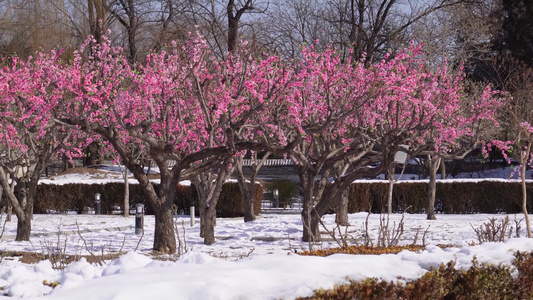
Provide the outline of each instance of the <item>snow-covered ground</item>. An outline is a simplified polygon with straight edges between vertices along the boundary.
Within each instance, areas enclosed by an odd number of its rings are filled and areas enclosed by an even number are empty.
[[[197,219],[192,227],[189,216],[180,215],[175,218],[181,244],[181,257],[169,257],[165,260],[152,256],[154,216],[144,216],[144,235],[134,233],[135,217],[83,215],[67,214],[63,215],[34,215],[31,242],[15,242],[16,218],[11,222],[4,223],[5,214],[0,225],[5,224],[0,241],[0,254],[12,251],[27,251],[41,253],[65,253],[71,256],[93,254],[98,257],[102,254],[127,253],[102,265],[89,264],[85,259],[72,263],[62,270],[56,270],[50,261],[43,261],[33,264],[25,264],[15,257],[0,257],[0,298],[93,299],[290,299],[300,296],[310,296],[315,289],[327,289],[347,281],[373,277],[389,280],[409,280],[419,278],[432,267],[455,259],[458,268],[469,268],[474,255],[480,263],[510,264],[515,251],[533,251],[533,239],[513,238],[504,243],[479,243],[474,229],[493,218],[502,219],[507,215],[437,215],[437,220],[429,221],[421,214],[404,214],[405,229],[401,243],[410,244],[418,232],[418,244],[426,243],[425,251],[404,251],[397,254],[377,255],[334,255],[327,257],[300,256],[296,252],[309,249],[309,244],[301,242],[302,226],[299,214],[262,214],[256,221],[245,223],[239,218],[217,219],[215,244],[207,247],[199,236],[199,223]],[[349,215],[350,226],[339,230],[348,236],[349,242],[362,239],[367,213],[358,213]],[[375,242],[382,215],[369,215],[369,232]],[[79,174],[47,179],[50,183],[78,182],[83,181]],[[334,247],[338,245],[324,230],[324,241],[312,246],[316,249]],[[523,215],[509,215],[511,227],[515,227],[515,220],[521,223],[521,236],[525,236]],[[335,231],[334,216],[325,216],[323,220],[328,232]],[[389,229],[399,225],[402,215],[390,215]],[[442,250],[436,244],[452,244],[457,246]],[[87,175],[85,180],[95,180],[94,176]],[[59,284],[54,288],[50,287],[50,283]],[[425,241],[421,238],[426,230]]]
[[[422,243],[420,234],[427,229],[425,250],[417,252],[406,251],[388,255],[334,255],[327,257],[306,257],[294,253],[308,248],[307,244],[300,241],[302,226],[299,216],[294,214],[270,214],[261,216],[254,222],[245,223],[240,219],[217,219],[216,245],[204,246],[199,236],[198,221],[191,227],[189,216],[177,216],[176,221],[182,242],[186,243],[186,252],[176,260],[161,261],[151,256],[154,217],[145,216],[145,235],[134,234],[135,217],[80,215],[36,215],[33,224],[33,235],[30,242],[14,242],[16,221],[7,223],[0,245],[0,251],[31,251],[41,253],[66,250],[69,255],[87,254],[81,235],[95,255],[115,253],[120,250],[128,253],[101,266],[90,264],[83,259],[70,265],[63,270],[54,270],[49,260],[30,265],[19,262],[17,258],[3,258],[0,264],[0,287],[5,295],[13,297],[36,297],[52,299],[288,299],[311,295],[314,289],[329,288],[348,280],[375,277],[387,280],[416,279],[430,268],[455,259],[458,267],[469,267],[474,256],[481,262],[510,264],[514,251],[533,251],[533,240],[524,238],[512,239],[504,243],[486,243],[476,246],[477,238],[472,226],[477,227],[491,218],[502,218],[506,215],[438,215],[437,221],[426,221],[424,215],[408,214],[404,216],[405,230],[402,243],[412,243],[416,230],[420,232],[418,243]],[[349,238],[361,238],[367,214],[350,214]],[[377,234],[380,215],[370,215],[370,233]],[[330,240],[313,246],[317,249],[336,246],[335,241]],[[325,226],[333,230],[334,216],[325,216]],[[400,221],[402,215],[392,215],[389,223],[391,227]],[[443,250],[435,244],[454,244],[458,246]],[[515,218],[521,220],[521,215],[511,215],[510,219],[513,226]],[[60,283],[54,289],[42,283]]]

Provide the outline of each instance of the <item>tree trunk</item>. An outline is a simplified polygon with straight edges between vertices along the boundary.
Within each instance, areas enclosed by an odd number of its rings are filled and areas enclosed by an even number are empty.
[[[340,225],[341,226],[349,226],[348,213],[349,192],[349,188],[346,188],[341,194],[337,202],[336,209],[336,224]]]
[[[388,181],[389,181],[388,189],[387,206],[387,212],[388,214],[392,214],[392,205],[393,191],[395,180],[394,176],[395,174],[395,164],[391,163],[386,173]]]
[[[246,1],[241,8],[235,11],[236,7],[235,6],[234,0],[229,0],[226,8],[226,12],[228,20],[228,34],[227,38],[228,46],[228,51],[233,52],[237,47],[239,22],[242,15],[244,13],[248,10],[252,9],[251,5],[253,1],[247,0]]]
[[[526,167],[530,156],[532,143],[530,141],[528,144],[527,150],[525,150],[525,153],[522,153],[521,166],[521,175],[522,197],[522,210],[524,214],[526,223],[526,227],[528,238],[531,238],[532,236],[528,213],[527,208],[527,201],[526,176]]]
[[[24,215],[17,216],[17,232],[15,240],[18,241],[29,241],[30,239],[31,227],[31,218],[29,217],[26,214]]]
[[[18,241],[29,241],[31,230],[31,222],[33,210],[34,191],[35,189],[30,188],[32,184],[36,188],[37,183],[31,181],[27,184],[22,181],[17,181],[16,186],[13,178],[10,186],[8,181],[9,177],[3,168],[0,168],[0,184],[1,184],[7,200],[17,217],[17,234],[15,240]],[[8,214],[8,220],[10,220],[10,216]],[[37,169],[37,171],[42,170],[43,169]],[[15,188],[17,192],[15,194]]]
[[[387,214],[392,214],[392,200],[393,196],[394,180],[389,180],[388,189],[387,206]]]
[[[320,232],[319,227],[321,216],[317,214],[311,205],[306,207],[304,199],[304,208],[302,212],[303,232],[303,236],[302,240],[305,242],[317,242],[321,240]]]
[[[435,208],[436,188],[436,176],[438,168],[440,161],[439,157],[435,158],[431,158],[431,156],[428,156],[429,177],[428,194],[427,220],[436,220],[435,211],[434,206]]]
[[[228,50],[229,52],[233,52],[237,47],[238,27],[238,20],[236,20],[232,17],[233,18],[228,18]]]
[[[128,53],[127,57],[130,64],[131,65],[135,64],[137,52],[136,32],[138,28],[137,19],[137,15],[136,8],[134,0],[127,0],[127,4],[123,5],[125,10],[128,14],[128,20],[129,24],[126,28],[128,39]]]
[[[244,218],[244,222],[248,222],[255,221],[256,217],[254,211],[254,205],[253,207],[254,200],[253,196],[248,193],[244,194],[243,193],[243,198]]]
[[[6,202],[7,208],[6,215],[7,213],[6,220],[7,222],[11,222],[12,221],[13,209],[13,205],[8,197],[8,195],[6,195],[6,199],[7,203]],[[10,188],[9,191],[12,192],[15,190],[15,183],[16,182],[12,181],[10,186],[8,187]],[[8,178],[9,180],[9,177]]]
[[[140,165],[132,164],[128,168],[139,182],[145,201],[153,208],[155,218],[154,239],[153,248],[154,252],[169,254],[176,254],[176,243],[173,218],[173,200],[179,177],[170,175],[162,171],[161,181],[158,192],[155,191],[154,187],[147,177]]]
[[[201,173],[193,177],[192,181],[196,188],[198,194],[200,206],[199,210],[200,214],[200,236],[204,238],[204,244],[209,245],[213,244],[215,242],[214,233],[214,228],[216,225],[216,206],[224,184],[230,173],[229,166],[233,160],[231,157],[223,161],[218,168],[218,173],[215,177],[214,169]]]
[[[258,154],[254,153],[251,158],[256,162],[251,167],[251,174],[249,183],[246,180],[243,170],[243,157],[237,157],[234,159],[234,163],[237,175],[237,179],[243,200],[244,216],[244,222],[250,222],[256,220],[254,209],[255,179],[257,174],[264,163],[267,160],[271,153],[267,151],[261,160],[256,159]]]
[[[12,220],[13,208],[10,201],[9,200],[7,194],[6,194],[4,198],[6,210],[6,222],[11,222]],[[1,201],[1,197],[0,199]]]
[[[3,204],[4,209],[5,207],[6,217],[6,222],[11,222],[12,220],[12,212],[13,214],[12,206],[6,194],[4,198],[4,194],[3,192],[4,190],[2,186],[0,184],[0,204],[4,203]],[[0,212],[0,216],[1,218],[2,211],[1,209]],[[2,205],[0,205],[0,208],[2,208]]]
[[[166,203],[160,208],[155,210],[155,228],[153,249],[155,253],[156,252],[168,254],[172,254],[176,252],[176,244],[174,228],[173,211],[171,206],[167,207],[170,204]]]
[[[204,207],[203,212],[204,217],[204,221],[202,225],[202,229],[204,241],[205,246],[206,245],[211,245],[215,243],[215,233],[214,229],[216,224],[216,211],[215,207],[210,206],[208,207]]]
[[[303,226],[303,235],[302,240],[305,242],[312,242],[319,241],[320,237],[316,220],[317,219],[313,220],[315,188],[315,183],[316,173],[310,171],[308,167],[297,165],[297,170],[300,181],[300,184],[303,191],[303,208],[301,213]]]
[[[124,167],[123,173],[124,183],[124,191],[123,210],[123,215],[124,217],[128,217],[130,216],[129,212],[130,210],[130,206],[129,201],[130,203],[129,190],[129,184],[128,173],[128,169]]]

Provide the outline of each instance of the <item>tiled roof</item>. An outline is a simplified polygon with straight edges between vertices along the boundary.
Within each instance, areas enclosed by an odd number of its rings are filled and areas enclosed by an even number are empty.
[[[290,159],[267,159],[263,165],[263,167],[268,167],[287,166],[292,166],[293,164],[292,160]],[[249,159],[244,159],[243,162],[243,166],[248,167],[252,165],[254,161],[255,160]]]

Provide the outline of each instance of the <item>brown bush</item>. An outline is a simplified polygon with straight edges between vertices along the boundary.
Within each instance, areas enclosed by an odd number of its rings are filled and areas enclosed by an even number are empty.
[[[518,276],[512,277],[511,267],[502,265],[497,266],[480,264],[474,259],[472,267],[467,270],[457,270],[453,261],[432,270],[420,278],[409,283],[391,282],[370,278],[360,281],[353,281],[349,284],[337,286],[331,290],[317,290],[313,296],[298,299],[532,299],[533,293],[533,257],[531,253],[526,254],[516,253],[516,258],[513,264],[518,272]]]

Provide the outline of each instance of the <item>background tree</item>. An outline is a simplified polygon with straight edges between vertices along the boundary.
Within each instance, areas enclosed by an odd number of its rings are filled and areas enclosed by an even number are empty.
[[[502,141],[514,141],[514,153],[521,163],[521,175],[523,182],[523,212],[527,217],[525,186],[525,166],[529,160],[529,140],[531,96],[531,69],[533,62],[532,56],[533,50],[533,22],[531,16],[533,5],[528,1],[515,0],[511,1],[489,1],[487,19],[491,29],[490,33],[473,45],[478,48],[488,49],[491,51],[486,51],[473,56],[466,60],[465,67],[467,76],[475,81],[489,83],[498,88],[509,92],[512,97],[510,104],[504,108],[498,118],[503,127],[500,134],[495,136]],[[509,150],[509,142],[507,143],[497,143],[499,147]],[[531,234],[530,227],[527,234]]]
[[[273,1],[268,7],[264,14],[258,16],[253,20],[254,32],[253,38],[260,48],[270,52],[275,53],[285,58],[297,58],[301,53],[301,46],[305,44],[321,48],[325,48],[328,43],[336,41],[336,36],[331,35],[331,30],[328,30],[331,25],[326,22],[322,16],[325,4],[321,1],[315,0],[289,0],[285,1]]]
[[[102,43],[102,34],[107,31],[105,26],[107,19],[106,14],[107,4],[105,0],[87,0],[88,16],[89,25],[91,34],[95,39],[98,44]]]
[[[20,0],[11,0],[0,2],[0,53],[2,56],[16,54],[22,58],[26,58],[41,49],[45,51],[49,51],[58,47],[63,47],[72,42],[71,34],[66,27],[62,27],[62,15],[58,8],[65,8],[65,2],[61,1],[39,0],[32,1]]]

